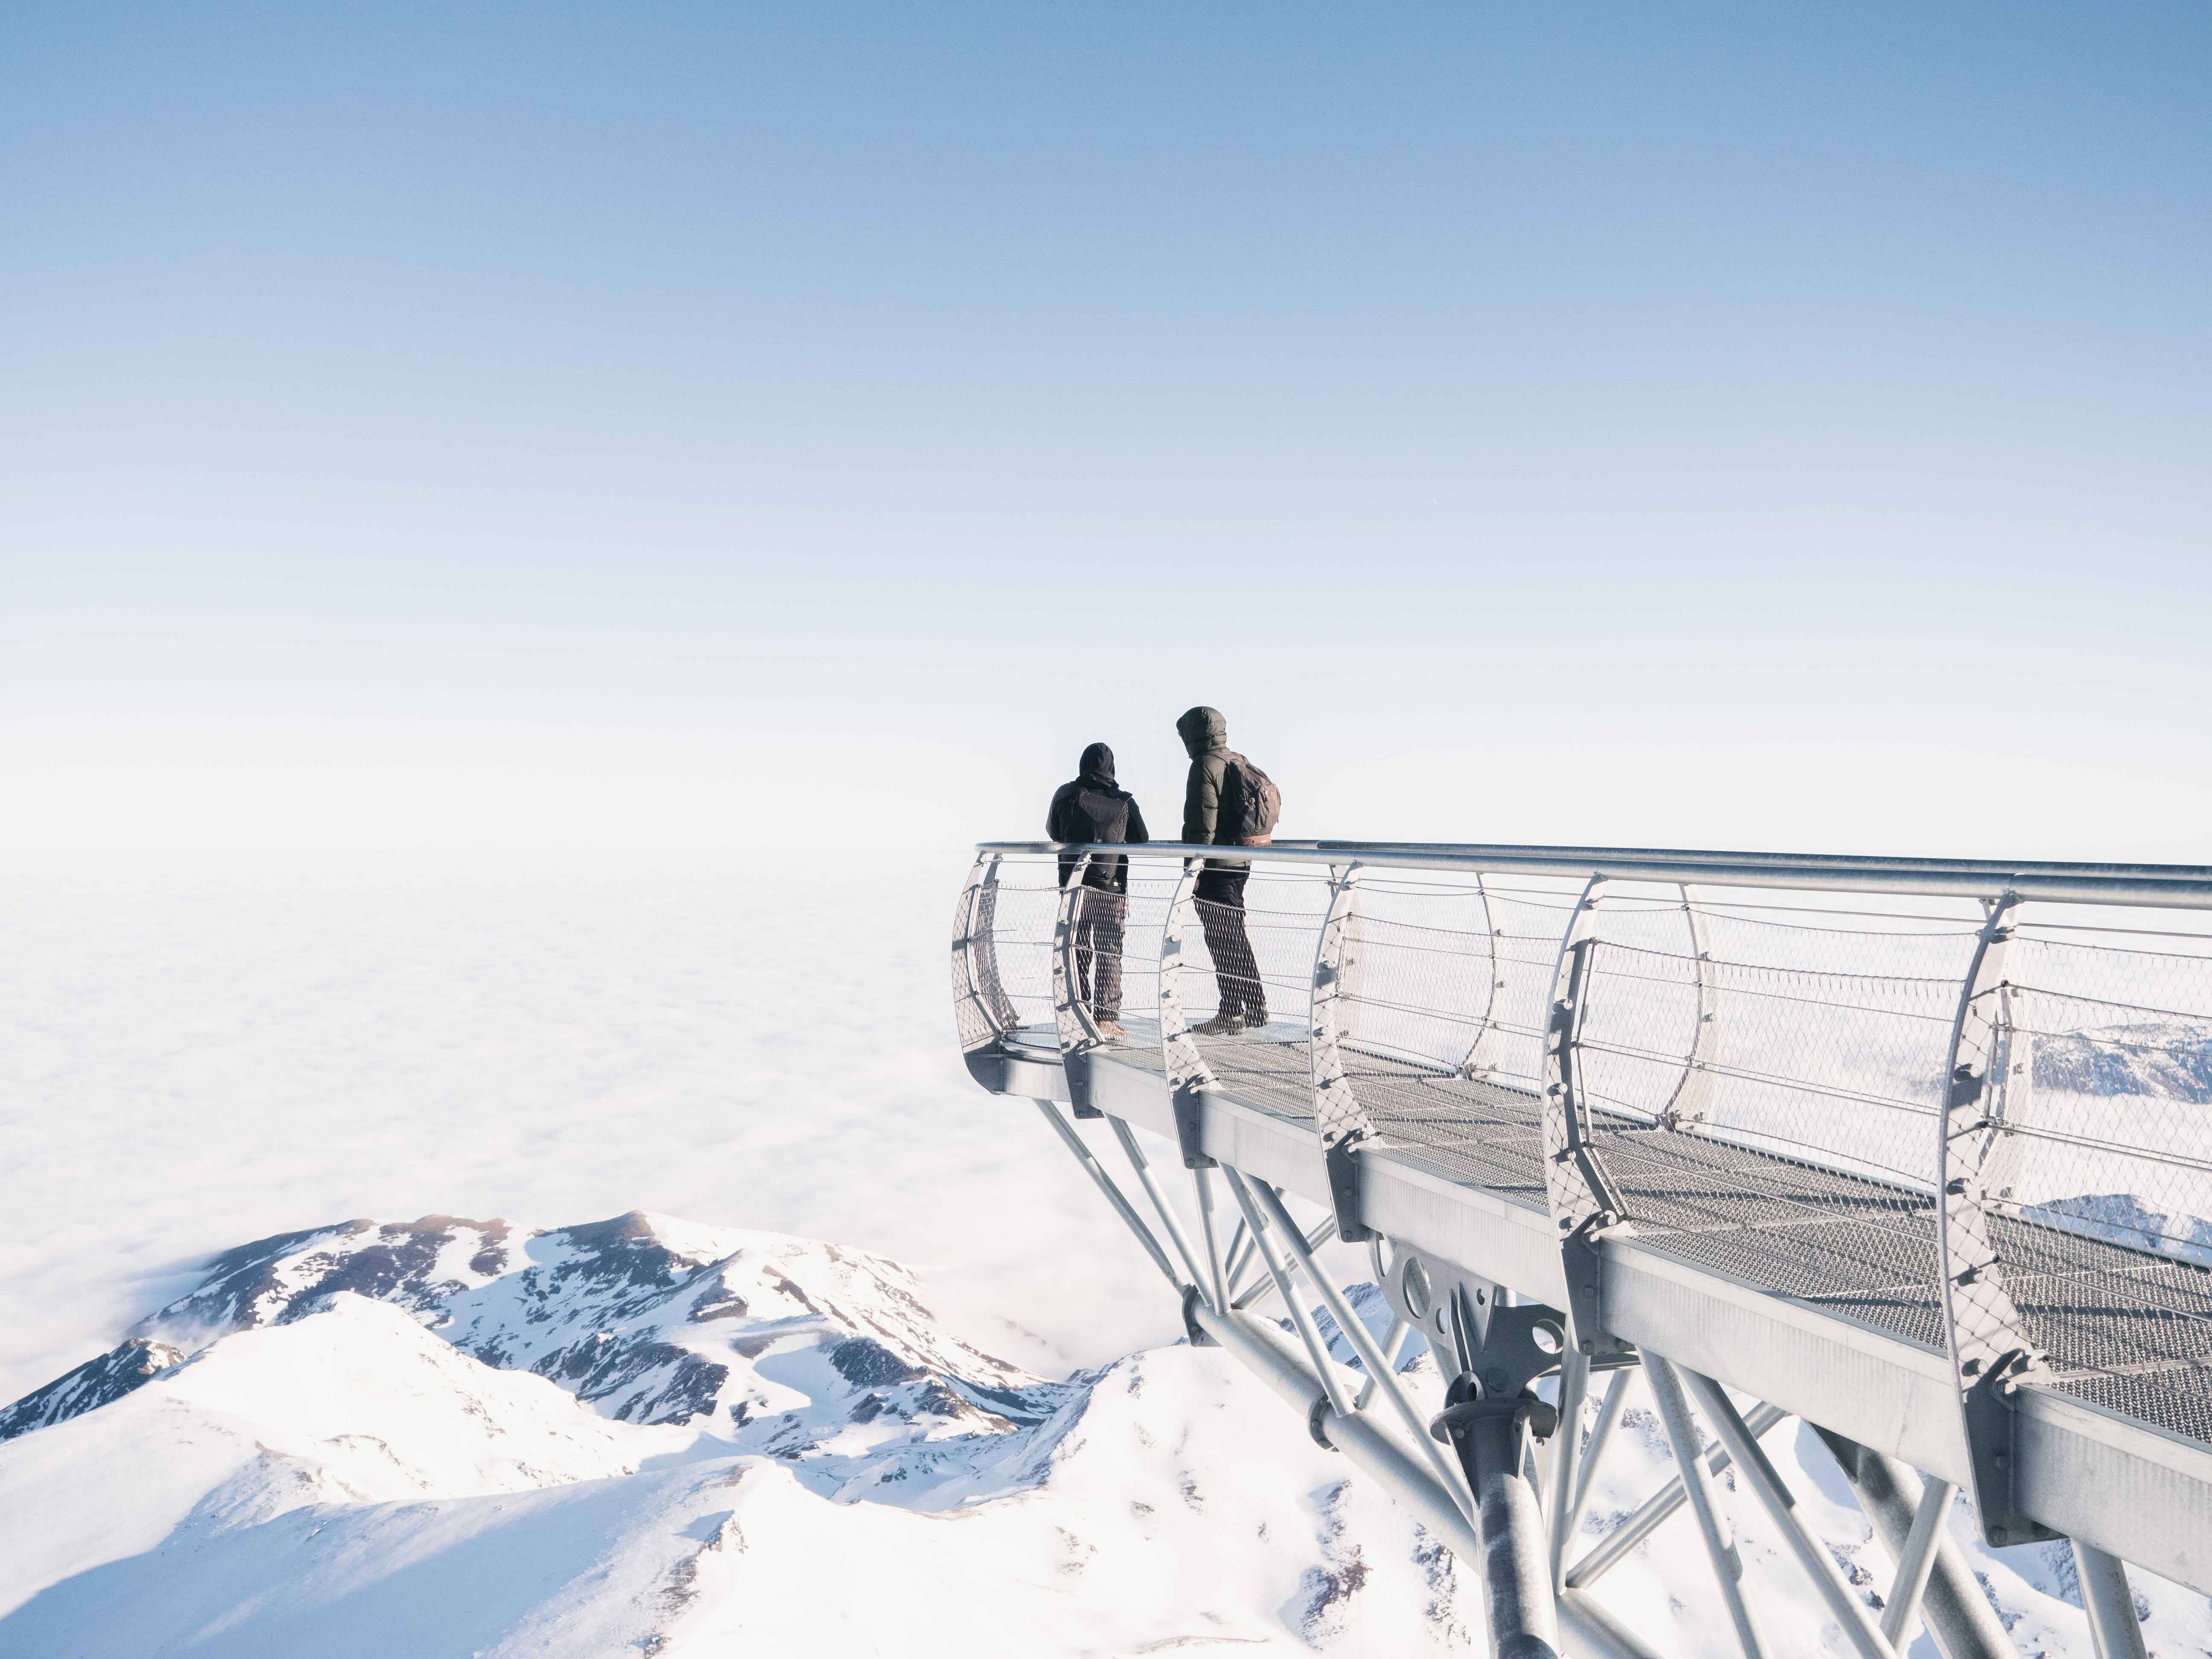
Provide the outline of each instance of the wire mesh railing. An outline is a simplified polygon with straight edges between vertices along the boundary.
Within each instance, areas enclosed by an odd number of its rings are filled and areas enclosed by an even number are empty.
[[[1962,862],[1749,861],[1749,855],[1638,855],[1613,870],[1567,849],[1516,849],[1497,859],[1333,844],[1301,849],[1132,848],[1113,927],[1076,936],[1060,906],[1059,848],[988,848],[960,902],[953,979],[963,1042],[1054,1048],[1053,952],[1083,950],[1079,994],[1099,1003],[1106,958],[1120,968],[1108,1051],[1150,1069],[1168,1068],[1164,986],[1211,1086],[1278,1117],[1316,1123],[1322,1047],[1358,1141],[1535,1209],[1546,1207],[1546,1115],[1576,1114],[1618,1219],[1647,1245],[1929,1347],[1963,1352],[1960,1284],[2001,1279],[2010,1299],[1993,1298],[2045,1383],[2212,1441],[2212,879],[2146,866],[2033,866],[2022,876]],[[1990,1257],[1945,1279],[1946,1218],[1984,1239]],[[1547,1069],[1547,1041],[1573,970],[1570,1067]],[[1988,1055],[1957,1033],[1986,1028]],[[1322,949],[1334,906],[1341,937]]]

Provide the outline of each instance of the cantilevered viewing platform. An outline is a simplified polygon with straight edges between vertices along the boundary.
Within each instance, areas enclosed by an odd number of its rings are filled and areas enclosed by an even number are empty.
[[[1038,1102],[1182,1295],[1194,1338],[1230,1346],[1309,1411],[1310,1425],[1486,1560],[1494,1639],[1554,1639],[1570,1651],[1644,1652],[1591,1594],[1613,1542],[1571,1559],[1583,1436],[1556,1436],[1542,1499],[1518,1453],[1490,1459],[1503,1486],[1484,1495],[1478,1441],[1493,1420],[1541,1439],[1553,1403],[1577,1426],[1594,1374],[1610,1373],[1587,1455],[1601,1455],[1630,1374],[1643,1371],[1664,1417],[1693,1401],[1725,1447],[1786,1413],[1823,1431],[1899,1560],[1899,1581],[1877,1622],[1812,1543],[1802,1559],[1861,1652],[1901,1651],[1920,1617],[1948,1655],[2011,1652],[1939,1525],[1911,1523],[1966,1492],[1991,1545],[2071,1539],[2099,1641],[2139,1644],[2121,1563],[2212,1590],[2212,869],[1555,848],[1290,843],[1250,848],[984,846],[958,903],[951,967],[961,1044],[983,1087]],[[1317,1344],[1239,1311],[1277,1282],[1292,1304],[1341,1299],[1312,1253],[1322,1232],[1364,1243],[1398,1322],[1384,1349],[1421,1334],[1465,1401],[1435,1427],[1381,1364],[1354,1403]],[[1121,1192],[1061,1109],[1106,1121],[1152,1210]],[[1242,917],[1205,915],[1196,878],[1208,860],[1250,867]],[[1178,1209],[1132,1127],[1176,1146],[1194,1207]],[[1790,1504],[1747,1441],[1751,1485],[1787,1531]],[[1286,1199],[1321,1207],[1319,1229],[1292,1220]],[[1557,1370],[1551,1405],[1523,1389]],[[1747,1425],[1726,1390],[1763,1402]]]

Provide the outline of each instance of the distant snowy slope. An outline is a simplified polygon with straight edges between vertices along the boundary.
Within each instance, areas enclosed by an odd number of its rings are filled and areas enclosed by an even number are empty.
[[[410,1223],[350,1222],[230,1249],[121,1346],[10,1407],[0,1449],[0,1654],[244,1659],[725,1655],[1066,1656],[1174,1651],[1465,1653],[1481,1613],[1474,1577],[1218,1352],[1176,1345],[1051,1383],[945,1336],[896,1263],[813,1241],[636,1214],[546,1232],[434,1216]],[[1725,1655],[1728,1625],[1692,1528],[1674,1522],[1606,1578],[1604,1601],[1666,1655]],[[1990,1553],[1965,1540],[2024,1652],[2087,1655],[2087,1638],[2062,1547]],[[1768,1445],[1814,1523],[1871,1603],[1889,1567],[1810,1435],[1784,1430]],[[1735,1509],[1771,1628],[1791,1632],[1793,1653],[1844,1653],[1842,1638],[1755,1516]],[[1586,1540],[1618,1523],[1668,1472],[1656,1421],[1637,1407],[1595,1486]],[[2153,1653],[2171,1656],[2212,1646],[2204,1601],[2142,1577]],[[1440,1382],[1424,1358],[1408,1381],[1433,1401]],[[1370,1286],[1356,1289],[1362,1317],[1387,1317]]]
[[[1443,1644],[1467,1620],[1453,1566],[1387,1498],[1346,1485],[1340,1462],[1296,1434],[1268,1394],[1213,1355],[1173,1348],[1048,1384],[938,1333],[904,1269],[833,1246],[639,1216],[532,1235],[494,1223],[345,1224],[228,1251],[171,1307],[119,1350],[124,1394],[40,1392],[51,1409],[0,1448],[0,1650],[59,1654],[706,1653],[742,1636],[771,1651],[1054,1653],[1200,1641],[1282,1649],[1357,1621],[1397,1645]]]

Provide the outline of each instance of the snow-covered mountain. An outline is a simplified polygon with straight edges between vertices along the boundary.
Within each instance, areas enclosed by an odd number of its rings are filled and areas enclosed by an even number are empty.
[[[2197,1105],[2212,1103],[2212,1032],[2199,1023],[2169,1020],[2125,1024],[2039,1037],[2034,1048],[2033,1079],[2036,1088],[2094,1097],[2146,1096]]]
[[[1305,1436],[1277,1401],[1218,1352],[1175,1346],[1051,1382],[947,1337],[897,1264],[825,1243],[636,1214],[547,1232],[435,1216],[398,1224],[360,1221],[259,1241],[214,1258],[197,1286],[149,1318],[119,1346],[0,1412],[0,1652],[40,1656],[568,1655],[1110,1654],[1215,1650],[1464,1651],[1480,1611],[1474,1579],[1406,1515]],[[1604,1600],[1665,1653],[1723,1653],[1727,1638],[1705,1559],[1687,1524],[1673,1524],[1605,1581]],[[1976,1554],[2024,1652],[2087,1652],[2062,1550]],[[1771,1443],[1831,1544],[1871,1595],[1889,1567],[1811,1441]],[[1667,1473],[1656,1420],[1633,1407],[1592,1503],[1591,1534],[1619,1522]],[[1804,1632],[1799,1651],[1843,1651],[1811,1595],[1745,1512],[1740,1523],[1774,1627]],[[2197,1652],[2212,1639],[2203,1599],[2142,1579],[2154,1652]],[[1425,1358],[1411,1369],[1417,1389],[1437,1386]]]

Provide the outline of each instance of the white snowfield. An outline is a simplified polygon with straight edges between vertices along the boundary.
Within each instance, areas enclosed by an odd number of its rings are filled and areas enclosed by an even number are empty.
[[[0,1413],[0,1651],[27,1656],[372,1656],[1001,1655],[1469,1651],[1480,1613],[1476,1580],[1393,1504],[1307,1437],[1278,1401],[1218,1352],[1176,1345],[1048,1382],[945,1335],[897,1264],[834,1245],[640,1214],[546,1232],[435,1217],[403,1224],[356,1222],[242,1246],[212,1261],[199,1287],[147,1320],[133,1340]],[[1725,1655],[1729,1629],[1686,1511],[1603,1582],[1601,1599],[1664,1653]],[[2062,1547],[1984,1553],[1957,1526],[2023,1654],[2089,1652]],[[1824,1535],[1870,1597],[1889,1569],[1816,1442],[1788,1425],[1769,1443]],[[1651,1414],[1633,1408],[1592,1504],[1585,1540],[1619,1522],[1668,1472]],[[1806,1654],[1845,1651],[1812,1595],[1781,1559],[1754,1577],[1772,1629]],[[2138,1576],[2152,1652],[2177,1656],[2212,1647],[2212,1611],[2203,1599]],[[1735,1504],[1747,1553],[1776,1555],[1755,1510]],[[1424,1358],[1408,1374],[1432,1398],[1437,1377]]]

